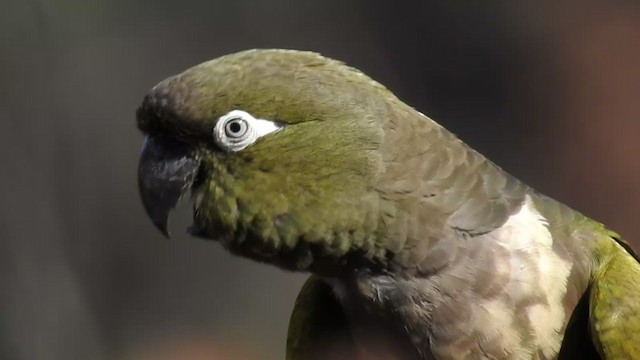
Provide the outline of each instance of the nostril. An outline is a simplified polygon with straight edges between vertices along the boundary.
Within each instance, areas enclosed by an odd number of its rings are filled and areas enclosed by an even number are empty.
[[[138,128],[142,131],[146,131],[149,129],[150,125],[154,120],[157,116],[153,109],[151,95],[147,94],[144,98],[142,102],[136,111],[136,116]]]
[[[175,98],[171,93],[170,89],[161,84],[152,89],[145,97],[136,111],[136,116],[138,128],[145,133],[153,132],[162,128],[164,124],[170,122],[177,117],[175,110]]]

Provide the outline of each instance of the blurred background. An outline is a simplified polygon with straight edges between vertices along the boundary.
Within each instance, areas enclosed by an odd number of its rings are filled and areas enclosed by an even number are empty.
[[[175,240],[164,240],[145,215],[138,198],[136,180],[137,158],[142,139],[134,124],[134,110],[146,91],[160,80],[200,62],[241,49],[273,47],[312,50],[346,61],[391,88],[399,97],[435,119],[516,176],[540,190],[611,226],[640,248],[640,3],[636,1],[403,1],[168,0],[0,0],[0,154],[2,161],[0,188],[0,359],[18,360],[109,359],[211,360],[216,359],[282,359],[287,321],[297,290],[305,277],[229,256],[215,243],[188,238],[178,232]]]

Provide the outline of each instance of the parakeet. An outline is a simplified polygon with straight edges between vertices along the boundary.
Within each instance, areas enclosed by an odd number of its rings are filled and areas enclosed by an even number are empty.
[[[189,193],[193,203],[192,235],[220,242],[231,253],[290,270],[307,272],[311,275],[301,290],[291,316],[287,342],[287,360],[341,358],[352,359],[640,359],[640,267],[638,255],[615,232],[520,182],[464,143],[433,120],[398,99],[390,91],[355,68],[311,52],[267,49],[243,51],[205,62],[159,83],[146,95],[137,111],[137,126],[146,136],[140,160],[138,178],[142,202],[153,223],[167,236],[167,215],[181,197]]]

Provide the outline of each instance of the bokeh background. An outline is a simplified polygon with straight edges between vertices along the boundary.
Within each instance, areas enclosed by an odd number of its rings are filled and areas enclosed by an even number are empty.
[[[145,0],[0,0],[0,9],[0,326],[0,359],[17,360],[121,359],[188,360],[283,358],[287,318],[303,275],[288,273],[227,255],[217,244],[178,235],[173,241],[163,240],[147,219],[139,202],[136,186],[136,162],[142,138],[134,126],[134,110],[146,91],[158,81],[199,62],[241,49],[273,47],[314,50],[356,66],[392,89],[399,97],[434,118],[522,180],[618,230],[639,248],[640,242],[640,5],[639,1],[425,1]]]

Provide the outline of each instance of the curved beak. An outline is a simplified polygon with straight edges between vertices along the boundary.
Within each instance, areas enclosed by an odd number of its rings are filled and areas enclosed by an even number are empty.
[[[200,163],[193,155],[193,149],[187,144],[170,138],[162,137],[147,136],[143,145],[138,168],[138,182],[141,199],[147,214],[158,229],[168,238],[169,234],[167,228],[169,214],[186,192],[190,190],[196,178]]]

